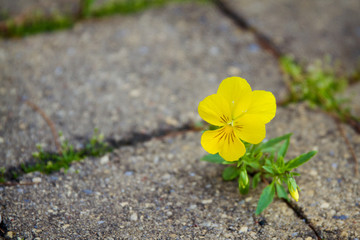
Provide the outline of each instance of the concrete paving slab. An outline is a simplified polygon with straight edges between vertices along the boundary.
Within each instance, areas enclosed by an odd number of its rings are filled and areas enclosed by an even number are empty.
[[[314,1],[308,0],[302,1],[280,0],[260,1],[238,0],[224,0],[224,2],[243,16],[254,26],[260,31],[274,40],[277,45],[279,45],[284,52],[293,54],[297,57],[308,62],[312,62],[316,59],[323,59],[325,55],[330,55],[333,59],[341,62],[347,70],[351,71],[359,63],[360,57],[360,15],[357,13],[360,8],[360,1],[356,0],[343,1],[329,0],[324,0]]]
[[[355,239],[360,237],[360,213],[359,205],[360,201],[359,176],[354,175],[354,161],[345,142],[340,133],[336,124],[333,119],[324,114],[308,110],[303,106],[291,106],[288,110],[279,109],[274,124],[278,126],[270,129],[269,135],[278,135],[284,132],[293,132],[292,141],[289,151],[289,157],[296,157],[297,154],[306,152],[312,150],[317,150],[318,154],[310,161],[297,169],[302,176],[297,178],[297,182],[301,188],[300,197],[298,204],[303,210],[310,221],[321,234],[322,239]],[[346,135],[355,150],[356,158],[360,159],[360,136],[349,127],[343,126]]]
[[[49,239],[167,239],[306,239],[317,239],[314,233],[282,200],[277,200],[259,217],[255,217],[254,213],[261,189],[252,192],[246,196],[239,195],[236,182],[224,182],[221,177],[223,166],[202,162],[198,159],[205,153],[200,144],[200,133],[189,132],[185,134],[151,141],[132,147],[122,147],[111,154],[100,159],[87,159],[80,163],[75,163],[67,174],[57,173],[47,176],[35,174],[23,176],[22,181],[41,181],[38,185],[1,188],[1,201],[4,205],[2,214],[12,235],[17,237]]]
[[[115,17],[79,23],[71,30],[49,34],[44,34],[17,40],[1,40],[0,49],[1,82],[0,93],[1,128],[0,133],[3,140],[0,155],[5,166],[13,165],[28,160],[37,143],[44,144],[46,150],[54,150],[49,128],[39,115],[22,102],[27,99],[38,105],[55,123],[57,130],[61,130],[72,143],[82,143],[76,141],[77,137],[90,137],[96,126],[108,137],[119,141],[133,132],[147,133],[160,129],[174,128],[200,119],[196,113],[198,102],[208,95],[214,93],[222,79],[236,74],[248,79],[254,89],[264,89],[274,92],[278,100],[284,97],[286,92],[276,61],[269,55],[258,47],[252,35],[241,31],[211,5],[198,4],[173,4],[164,7],[125,17]]]

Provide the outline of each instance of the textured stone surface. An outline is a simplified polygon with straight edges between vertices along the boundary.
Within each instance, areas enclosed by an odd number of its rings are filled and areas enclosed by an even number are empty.
[[[188,133],[182,135],[151,141],[132,147],[124,147],[109,155],[109,161],[104,163],[98,159],[88,159],[73,165],[68,174],[56,173],[50,176],[39,175],[42,180],[40,184],[31,186],[7,187],[1,191],[2,201],[5,206],[3,213],[8,223],[9,230],[14,232],[17,236],[29,238],[38,236],[42,239],[95,238],[166,238],[174,239],[181,238],[232,239],[236,238],[249,239],[291,239],[296,237],[316,239],[313,231],[284,203],[278,199],[259,217],[255,217],[254,213],[261,189],[257,189],[246,196],[239,196],[236,182],[224,182],[221,177],[222,166],[198,161],[204,153],[200,145],[200,133]],[[25,176],[22,181],[33,181],[37,174]]]
[[[81,138],[90,137],[94,127],[99,127],[108,138],[119,140],[134,132],[148,133],[155,130],[179,127],[200,120],[196,113],[198,101],[215,92],[221,80],[227,76],[239,75],[248,79],[253,88],[273,91],[278,99],[285,97],[285,89],[275,60],[259,48],[252,34],[240,30],[210,5],[185,4],[168,6],[125,17],[115,17],[80,23],[71,30],[14,40],[0,40],[0,153],[1,167],[7,167],[29,160],[37,143],[42,143],[46,150],[53,150],[50,130],[40,115],[23,103],[27,98],[35,103],[48,115],[71,142],[81,146]],[[236,182],[225,182],[220,178],[223,167],[199,161],[204,152],[200,145],[200,132],[187,132],[149,141],[144,143],[120,148],[101,158],[89,159],[73,164],[68,173],[60,172],[47,176],[37,173],[21,176],[21,183],[33,183],[32,185],[0,186],[1,217],[0,228],[7,227],[7,238],[44,239],[94,239],[143,238],[248,239],[316,239],[315,232],[284,203],[278,199],[257,218],[253,215],[262,189],[252,190],[248,196],[239,196]],[[359,211],[360,198],[359,177],[354,176],[354,162],[335,122],[327,115],[306,109],[302,104],[278,107],[277,116],[267,127],[269,138],[293,132],[289,158],[314,149],[320,151],[311,161],[297,170],[303,175],[295,179],[301,188],[299,206],[323,239],[359,239],[360,220]],[[339,25],[344,24],[343,9],[347,9],[351,32],[357,21],[351,9],[355,2],[339,3],[340,16],[330,7],[326,15],[318,14],[325,25],[339,19],[332,29],[325,29],[338,37]],[[328,47],[338,43],[331,37],[322,37],[323,31],[310,31],[306,36],[313,42],[322,42],[325,50],[342,59],[354,60],[353,56],[346,58],[348,52]],[[294,55],[309,59],[320,56],[307,41],[293,42]],[[351,128],[343,126],[346,135],[360,159],[360,138]],[[326,3],[318,0],[315,7],[305,1],[298,4],[298,12],[308,7],[309,18]],[[270,7],[264,2],[261,6],[248,2],[243,6],[253,10]],[[347,40],[341,47],[353,49],[353,42]],[[274,20],[260,20],[265,26]],[[268,8],[268,16],[276,16]],[[294,3],[287,3],[292,12]],[[289,50],[279,39],[280,46]],[[282,22],[293,24],[291,19]]]
[[[331,0],[320,0],[316,1],[308,0],[303,1],[281,0],[260,1],[238,0],[225,0],[225,2],[243,16],[260,31],[264,33],[274,40],[281,48],[286,53],[291,53],[300,59],[312,62],[315,58],[323,59],[326,55],[330,55],[335,60],[339,60],[349,70],[356,66],[360,59],[360,50],[358,46],[360,45],[360,15],[357,13],[360,8],[360,1],[356,0],[341,1]]]
[[[211,93],[215,93],[220,81],[228,76],[237,75],[247,78],[254,89],[264,89],[274,92],[278,99],[284,96],[285,90],[276,61],[258,48],[251,33],[241,32],[210,5],[188,5],[173,5],[126,17],[115,17],[79,24],[72,30],[52,34],[40,35],[14,41],[2,41],[0,49],[1,85],[1,133],[5,141],[0,151],[1,157],[5,159],[6,164],[16,164],[25,160],[35,148],[35,143],[43,143],[51,150],[51,135],[48,127],[38,114],[22,103],[22,99],[28,99],[37,104],[55,123],[57,129],[63,131],[65,136],[74,142],[76,137],[90,137],[94,127],[98,127],[108,138],[122,139],[129,132],[150,132],[156,129],[173,128],[199,119],[196,112],[198,102]]]
[[[290,107],[287,111],[278,111],[274,125],[277,125],[276,131],[271,131],[268,136],[276,136],[282,134],[284,131],[293,133],[291,145],[289,149],[289,157],[294,157],[298,154],[307,152],[311,150],[318,150],[317,155],[310,161],[298,169],[301,176],[297,178],[297,182],[301,188],[300,197],[298,204],[303,210],[313,225],[321,232],[324,239],[353,239],[360,236],[360,221],[359,202],[360,200],[359,177],[354,174],[354,161],[343,138],[342,137],[335,122],[327,115],[307,110],[302,105]],[[350,142],[355,149],[357,159],[360,159],[360,136],[354,132],[351,128],[344,126],[345,135],[348,137]]]

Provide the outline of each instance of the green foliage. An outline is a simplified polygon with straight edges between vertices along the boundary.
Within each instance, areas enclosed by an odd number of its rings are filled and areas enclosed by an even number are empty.
[[[335,113],[343,120],[350,117],[353,118],[350,113],[348,105],[349,99],[339,96],[346,88],[350,79],[337,75],[333,67],[331,67],[329,61],[319,62],[305,69],[304,69],[290,57],[282,57],[280,60],[281,67],[286,75],[288,84],[290,91],[290,97],[289,102],[293,102],[304,101],[308,103],[310,107],[319,107],[325,111]],[[356,75],[354,75],[353,79],[356,79]]]
[[[210,154],[203,156],[200,160],[209,162],[213,163],[226,164],[233,164],[230,162],[225,161],[218,153],[216,154]]]
[[[41,32],[48,32],[72,27],[74,23],[73,18],[66,16],[54,15],[56,16],[46,17],[40,14],[31,17],[19,23],[11,19],[6,21],[5,28],[0,32],[0,36],[5,37],[22,37],[34,34]]]
[[[192,0],[113,0],[115,1],[110,1],[104,4],[99,7],[94,9],[91,13],[92,16],[97,17],[107,16],[117,14],[129,14],[141,11],[151,7],[158,7],[170,2],[189,2]],[[211,0],[196,0],[196,2],[208,2]]]
[[[255,214],[258,215],[270,205],[273,200],[275,193],[275,189],[274,184],[271,184],[264,188],[264,189],[262,192],[262,193],[258,202],[257,208]]]
[[[1,167],[0,170],[0,183],[6,182],[5,181],[5,175],[6,169],[3,167]]]
[[[286,134],[286,135],[271,139],[256,145],[245,143],[246,149],[245,155],[235,162],[227,162],[218,154],[209,154],[204,156],[201,160],[219,164],[231,164],[232,166],[225,168],[222,175],[224,180],[232,180],[238,177],[239,191],[242,194],[247,194],[250,187],[250,183],[248,177],[248,173],[253,174],[252,187],[256,188],[261,179],[267,179],[272,181],[263,191],[260,197],[256,211],[257,216],[259,214],[272,202],[276,192],[278,197],[288,200],[289,199],[286,191],[283,185],[291,183],[291,190],[294,190],[298,188],[295,181],[294,176],[299,176],[299,174],[292,171],[296,168],[310,160],[316,153],[316,151],[311,151],[294,158],[287,161],[284,160],[290,143],[291,134]]]
[[[22,168],[25,173],[33,172],[37,171],[48,174],[61,169],[64,168],[65,170],[69,168],[72,162],[76,161],[80,161],[86,157],[98,157],[103,155],[112,150],[103,140],[103,135],[99,134],[96,128],[92,137],[88,143],[86,143],[84,148],[77,150],[66,140],[63,141],[61,147],[61,154],[52,152],[47,152],[43,150],[41,146],[38,146],[38,151],[32,154],[37,163],[28,165],[23,164]]]
[[[86,18],[91,16],[91,9],[93,4],[95,0],[82,0],[81,3],[82,9],[81,14],[82,16],[80,17]]]
[[[171,2],[193,2],[190,0],[119,0],[107,1],[98,7],[94,7],[94,2],[97,0],[81,0],[80,10],[78,14],[70,16],[66,15],[56,15],[46,16],[43,14],[35,14],[31,16],[28,16],[24,19],[20,21],[16,21],[11,19],[6,20],[5,26],[1,27],[0,32],[0,37],[22,37],[42,32],[49,32],[69,28],[73,26],[76,22],[85,18],[100,17],[118,14],[132,14],[146,9],[152,7],[161,6]],[[0,18],[8,18],[7,13],[0,13]],[[197,2],[210,2],[210,0],[194,0]]]
[[[239,174],[239,169],[235,167],[231,166],[232,167],[228,167],[224,169],[222,176],[225,181],[228,181],[233,180],[237,177],[238,177],[240,173]]]

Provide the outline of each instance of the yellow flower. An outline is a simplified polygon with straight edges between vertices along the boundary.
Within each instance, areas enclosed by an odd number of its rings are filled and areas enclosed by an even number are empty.
[[[217,93],[209,96],[199,103],[198,110],[200,116],[207,122],[220,128],[214,130],[210,130],[203,133],[201,140],[201,144],[205,150],[211,154],[219,153],[221,157],[228,161],[236,161],[245,154],[246,150],[244,145],[240,139],[253,144],[259,144],[266,136],[265,124],[275,117],[276,109],[276,103],[274,95],[270,92],[264,91],[253,91],[245,79],[238,77],[231,77],[223,80],[218,89]]]

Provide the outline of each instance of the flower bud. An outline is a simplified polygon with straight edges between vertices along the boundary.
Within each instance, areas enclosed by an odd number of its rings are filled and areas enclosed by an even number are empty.
[[[246,168],[242,168],[240,173],[240,177],[239,181],[242,188],[245,188],[249,183],[249,179],[247,173]]]
[[[288,181],[288,188],[291,195],[295,201],[298,201],[299,197],[299,193],[298,192],[296,183],[294,178],[290,178]]]

